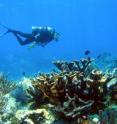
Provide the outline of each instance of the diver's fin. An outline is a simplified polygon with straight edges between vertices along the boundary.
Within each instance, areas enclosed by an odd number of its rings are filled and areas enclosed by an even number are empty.
[[[9,28],[1,23],[0,24],[1,26],[9,30],[11,28]]]
[[[1,37],[7,34],[8,33],[10,33],[10,31],[8,30],[2,34],[0,34],[0,38]]]
[[[8,30],[2,34],[0,34],[0,38],[1,37],[7,34],[8,33],[12,32],[12,30],[6,26],[0,23],[0,25],[4,28]]]

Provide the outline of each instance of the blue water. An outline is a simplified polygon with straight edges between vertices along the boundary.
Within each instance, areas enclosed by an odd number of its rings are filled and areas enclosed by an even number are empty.
[[[44,25],[50,26],[56,29],[60,33],[60,37],[58,42],[52,42],[45,47],[44,48],[40,47],[36,47],[33,49],[29,50],[27,46],[20,46],[15,37],[11,34],[6,35],[0,39],[0,71],[9,74],[12,78],[17,79],[22,78],[22,72],[25,72],[27,76],[33,75],[40,71],[46,72],[51,71],[54,67],[51,62],[58,59],[65,60],[69,60],[78,59],[84,56],[84,51],[88,49],[91,50],[91,57],[95,57],[101,53],[108,52],[113,54],[117,54],[117,1],[115,0],[0,0],[0,22],[9,27],[15,29],[25,32],[30,33],[32,26],[46,26]],[[0,26],[0,34],[5,30]]]

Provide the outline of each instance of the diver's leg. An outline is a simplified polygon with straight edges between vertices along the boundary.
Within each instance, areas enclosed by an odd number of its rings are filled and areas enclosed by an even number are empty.
[[[19,35],[25,38],[33,37],[32,36],[32,34],[24,33],[20,31],[14,30],[10,30],[12,31],[8,31],[14,34]]]
[[[14,35],[17,39],[21,46],[22,45],[26,45],[31,43],[33,41],[28,38],[25,39],[27,40],[22,40],[22,38],[16,34],[14,32]]]

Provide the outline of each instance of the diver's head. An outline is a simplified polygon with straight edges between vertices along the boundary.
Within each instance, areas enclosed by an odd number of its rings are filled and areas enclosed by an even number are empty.
[[[48,32],[50,32],[50,33],[53,38],[53,40],[58,41],[59,37],[59,33],[57,32],[56,31],[56,30],[50,27],[47,27]]]
[[[57,32],[55,32],[54,35],[54,40],[56,41],[60,40],[59,39],[60,34]]]
[[[58,41],[59,37],[59,33],[58,32],[57,33],[55,29],[48,26],[44,26],[43,29],[46,33],[47,30],[48,34],[50,34],[52,38],[52,40]]]

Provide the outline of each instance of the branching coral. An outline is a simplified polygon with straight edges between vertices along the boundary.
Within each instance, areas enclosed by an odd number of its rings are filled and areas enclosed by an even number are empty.
[[[61,71],[77,71],[84,72],[90,64],[90,63],[93,61],[89,58],[85,59],[82,59],[79,61],[76,60],[72,62],[60,61],[54,61],[53,64]]]
[[[43,94],[41,90],[39,90],[35,87],[36,88],[31,87],[30,86],[28,90],[27,88],[27,91],[28,103],[30,103],[29,107],[30,105],[30,108],[34,109],[39,107],[40,106],[44,103],[46,102],[46,100],[43,96]]]
[[[7,101],[6,100],[4,97],[4,95],[3,97],[1,93],[0,96],[0,114],[3,114],[4,111],[6,106]]]
[[[9,107],[7,106],[8,104],[9,99],[10,99],[8,94],[18,86],[14,83],[14,82],[7,79],[7,76],[2,73],[0,73],[0,114],[3,115],[7,110],[5,109]],[[3,117],[1,116],[0,116],[1,119]]]
[[[92,68],[91,70],[90,66],[92,61],[90,58],[86,58],[88,59],[83,59],[79,61],[74,61],[69,63],[67,62],[62,62],[58,61],[53,63],[57,66],[56,67],[61,71],[59,73],[41,74],[40,74],[32,80],[32,85],[34,89],[28,89],[28,91],[32,96],[35,103],[35,104],[40,100],[38,94],[38,92],[35,96],[34,91],[36,94],[37,91],[42,93],[43,95],[43,99],[47,99],[48,103],[54,105],[54,110],[59,113],[62,117],[64,117],[68,119],[73,119],[79,117],[81,117],[90,113],[98,113],[99,108],[100,109],[104,109],[106,105],[107,102],[106,97],[108,95],[108,91],[107,84],[114,78],[116,78],[112,75],[107,75],[98,70]]]
[[[110,93],[111,97],[111,102],[117,104],[117,78],[116,80],[116,84],[110,88],[112,89]]]
[[[0,73],[0,93],[3,95],[5,95],[10,92],[14,90],[14,88],[15,90],[17,86],[16,83],[12,82],[14,81],[8,80],[6,75],[2,73]]]

